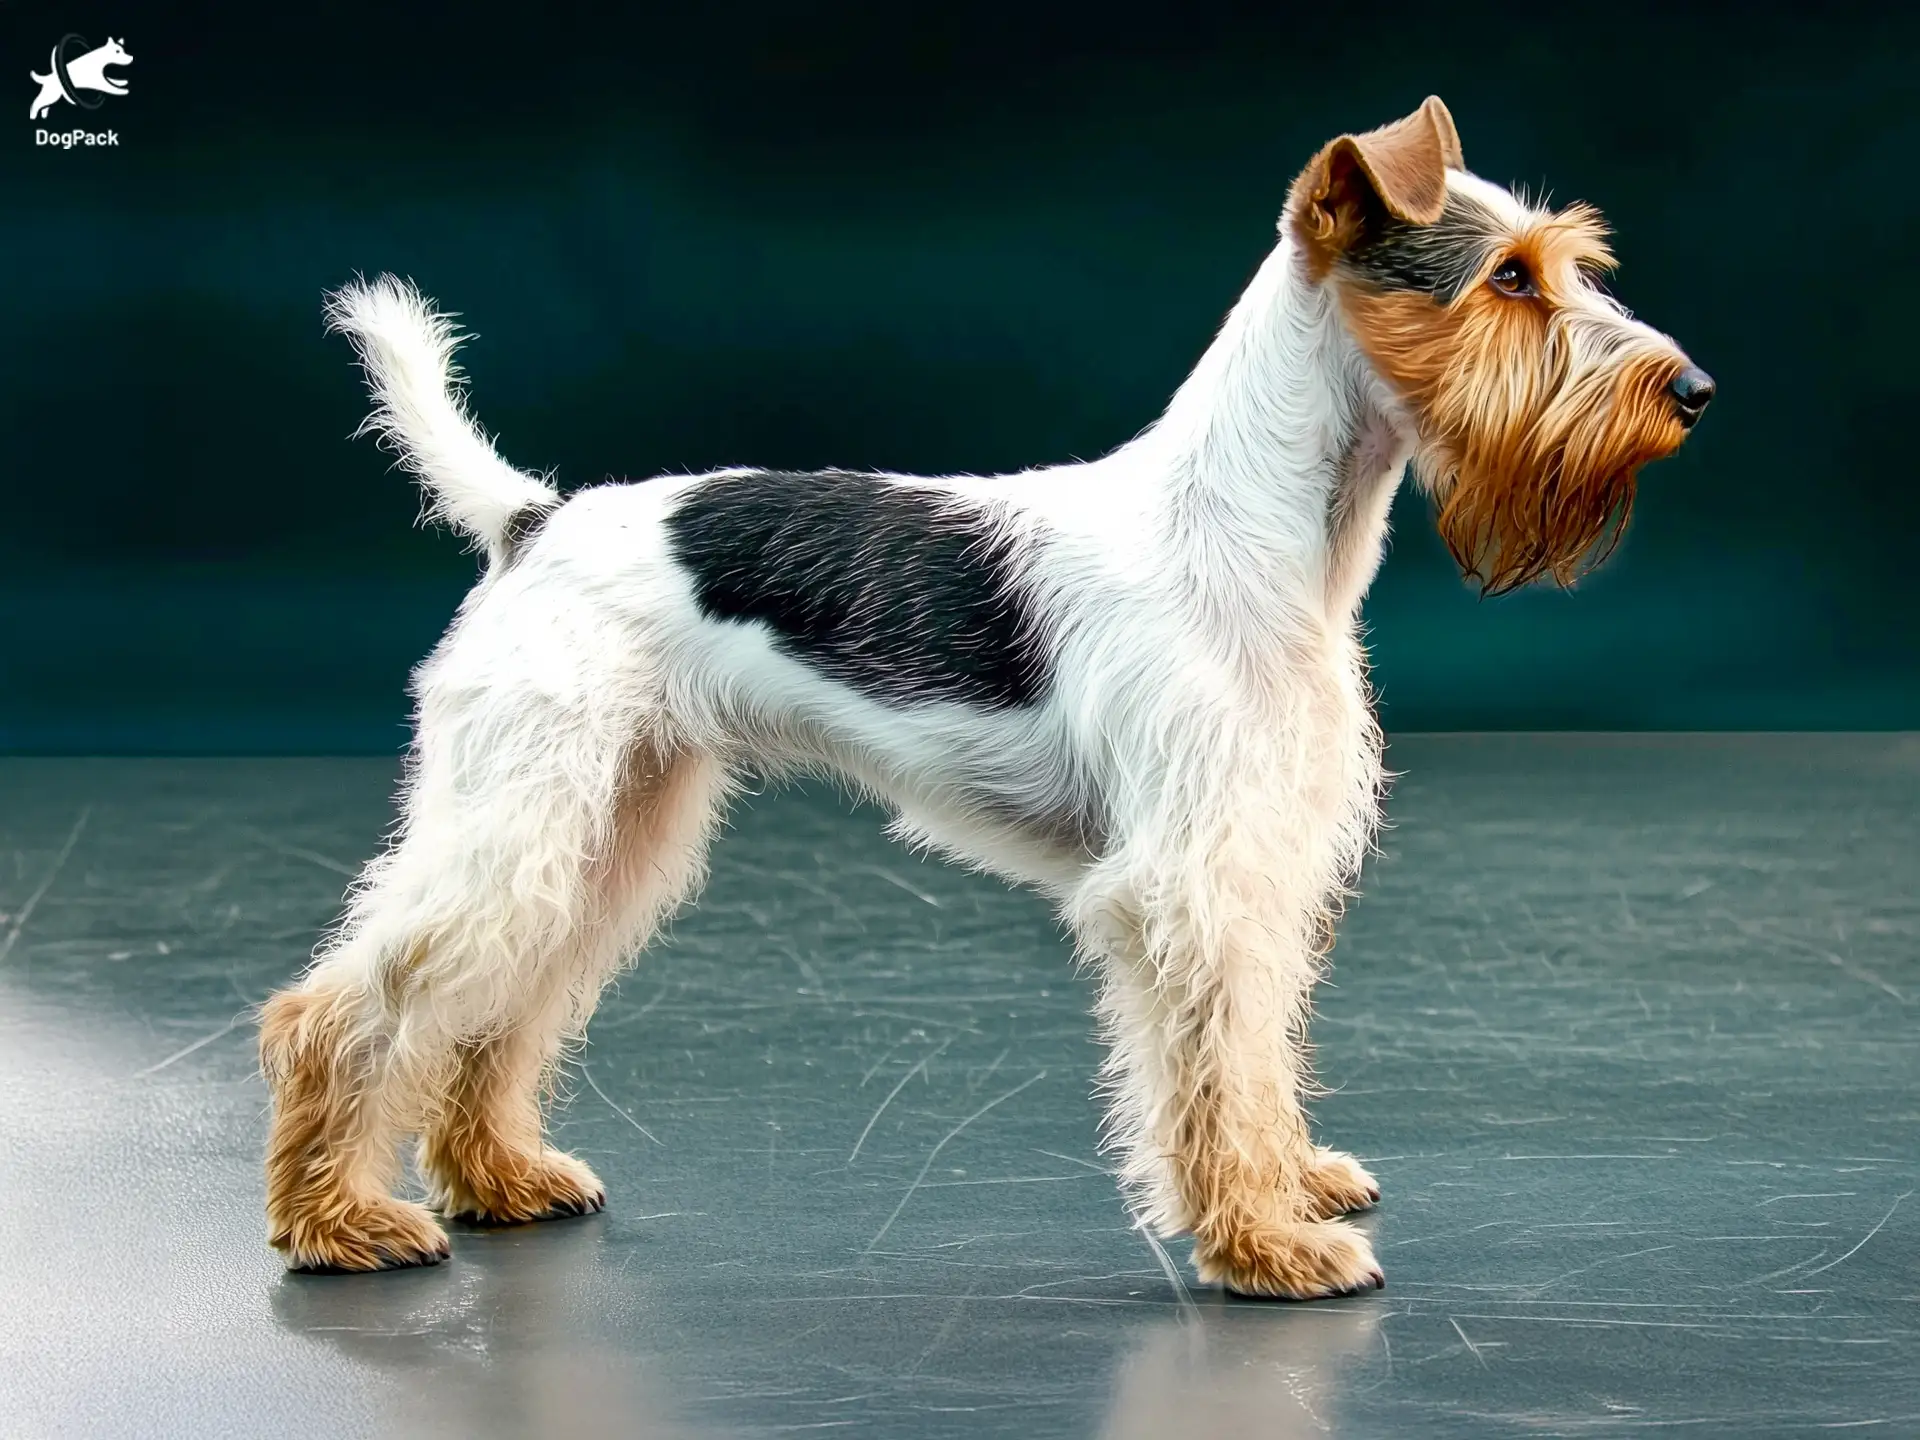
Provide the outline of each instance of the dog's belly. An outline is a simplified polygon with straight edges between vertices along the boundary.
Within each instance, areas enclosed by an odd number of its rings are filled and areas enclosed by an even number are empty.
[[[685,716],[694,739],[738,770],[770,774],[801,770],[831,772],[889,804],[899,816],[901,833],[1004,875],[1031,882],[1072,872],[1100,850],[1103,828],[1094,807],[1076,794],[1072,753],[1059,716],[1045,697],[1021,706],[985,706],[953,701],[902,703],[876,698],[785,652],[766,627],[701,621],[677,664],[694,704]]]
[[[891,832],[909,846],[933,848],[950,857],[1013,882],[1033,887],[1050,898],[1062,899],[1072,892],[1098,854],[1098,841],[1087,836],[1084,817],[1066,814],[1022,814],[989,802],[956,809],[928,802],[896,803],[896,819]]]

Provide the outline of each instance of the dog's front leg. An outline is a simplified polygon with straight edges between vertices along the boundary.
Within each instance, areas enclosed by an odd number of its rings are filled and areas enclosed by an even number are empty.
[[[1300,1096],[1308,1078],[1304,1025],[1317,968],[1312,907],[1290,905],[1277,887],[1231,875],[1196,894],[1191,887],[1157,902],[1131,887],[1083,907],[1083,939],[1103,955],[1105,978],[1102,1006],[1112,1050],[1108,1078],[1115,1101],[1109,1131],[1123,1153],[1122,1178],[1145,1221],[1162,1234],[1192,1233],[1199,1276],[1243,1295],[1310,1299],[1372,1288],[1385,1283],[1366,1236],[1333,1216],[1378,1198],[1370,1177],[1347,1157],[1313,1146]]]

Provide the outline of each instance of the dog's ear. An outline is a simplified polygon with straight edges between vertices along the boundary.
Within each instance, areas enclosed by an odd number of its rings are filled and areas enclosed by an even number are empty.
[[[1328,258],[1347,249],[1361,236],[1369,219],[1381,213],[1414,224],[1432,224],[1445,208],[1445,170],[1464,168],[1461,144],[1450,113],[1438,96],[1430,96],[1417,111],[1388,125],[1359,135],[1343,135],[1324,146],[1295,181],[1289,193],[1288,216],[1305,243]]]

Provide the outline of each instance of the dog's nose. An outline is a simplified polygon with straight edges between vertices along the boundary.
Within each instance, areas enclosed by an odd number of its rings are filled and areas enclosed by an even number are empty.
[[[1715,382],[1708,373],[1696,366],[1689,366],[1678,374],[1667,387],[1675,402],[1680,422],[1685,428],[1692,428],[1716,393]]]

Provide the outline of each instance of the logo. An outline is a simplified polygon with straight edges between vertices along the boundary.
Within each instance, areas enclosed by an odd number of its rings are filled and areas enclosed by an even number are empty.
[[[42,119],[58,104],[69,103],[86,112],[99,109],[105,96],[122,96],[128,93],[127,81],[108,75],[107,70],[131,64],[133,58],[119,40],[110,37],[105,45],[90,48],[85,37],[69,33],[51,48],[48,74],[30,71],[30,77],[40,88],[30,108],[30,119]],[[77,130],[62,132],[36,131],[36,145],[66,148],[82,145],[119,145],[117,132]]]

